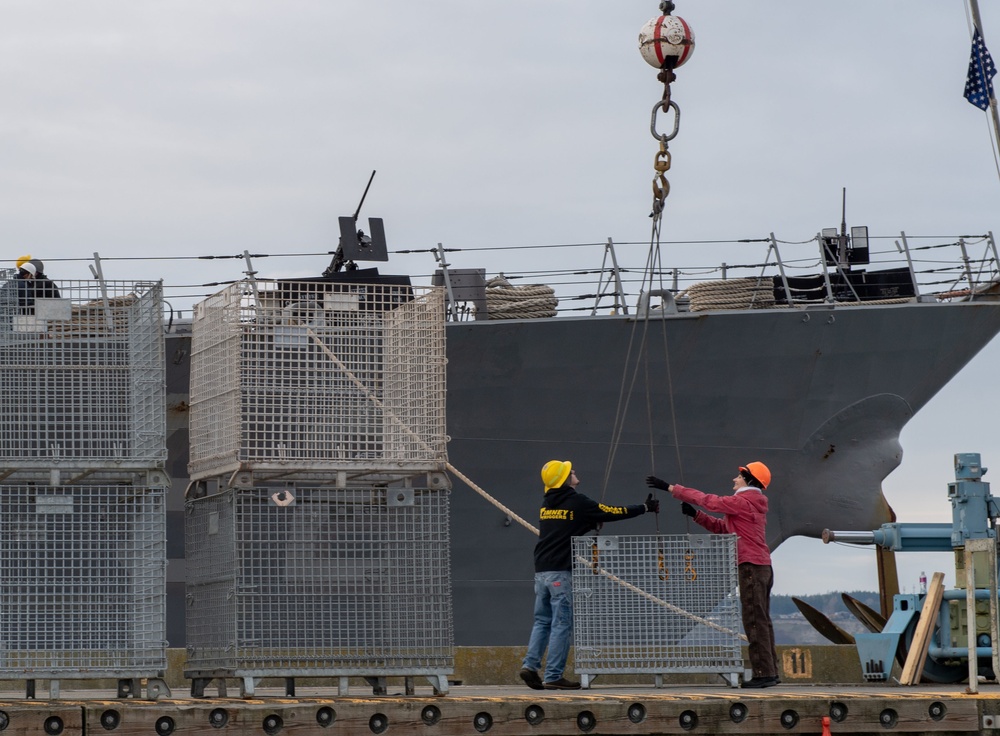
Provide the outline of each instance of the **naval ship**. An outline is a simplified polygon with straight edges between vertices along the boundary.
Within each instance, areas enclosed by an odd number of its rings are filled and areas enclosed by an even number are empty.
[[[728,268],[715,279],[657,282],[672,270],[637,277],[613,266],[601,273],[593,310],[580,316],[558,309],[558,295],[541,285],[510,287],[515,277],[487,279],[482,271],[440,268],[434,278],[448,293],[446,333],[448,466],[452,471],[451,536],[455,645],[524,645],[530,625],[533,535],[518,521],[536,522],[541,491],[539,469],[552,458],[572,460],[588,496],[615,503],[640,503],[647,493],[643,478],[650,473],[695,487],[715,490],[739,464],[759,459],[775,469],[767,531],[772,549],[794,534],[820,538],[823,528],[870,530],[894,518],[880,484],[901,462],[900,432],[907,422],[1000,331],[996,245],[992,233],[934,240],[869,238],[865,227],[822,232],[791,258],[773,238],[762,263]],[[169,555],[177,564],[183,555],[183,493],[187,483],[191,335],[186,324],[174,324],[167,337],[168,473],[173,482],[168,523]],[[614,534],[689,533],[684,517],[667,502],[654,522],[648,515],[614,525]],[[408,280],[373,268],[329,269],[314,281],[399,284]],[[183,641],[183,580],[169,576],[168,639],[174,647]],[[341,238],[352,238],[348,217]]]

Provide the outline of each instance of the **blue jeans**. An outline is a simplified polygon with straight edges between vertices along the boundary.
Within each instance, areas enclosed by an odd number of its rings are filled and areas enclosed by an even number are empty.
[[[534,621],[526,655],[521,666],[537,672],[547,648],[548,652],[543,680],[547,683],[562,679],[571,642],[573,626],[572,575],[569,570],[535,573],[535,592]]]

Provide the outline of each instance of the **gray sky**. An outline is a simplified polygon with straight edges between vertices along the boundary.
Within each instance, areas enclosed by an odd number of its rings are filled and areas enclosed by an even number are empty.
[[[310,254],[254,261],[263,277],[315,276],[327,265],[337,237],[336,217],[353,213],[371,170],[379,170],[361,215],[385,217],[390,249],[467,248],[448,257],[455,268],[485,267],[488,272],[598,267],[602,251],[513,250],[513,246],[617,241],[625,265],[642,266],[650,234],[650,186],[656,144],[649,132],[650,111],[662,90],[635,47],[640,26],[658,13],[657,0],[507,0],[502,3],[438,0],[407,3],[366,0],[49,2],[5,0],[0,7],[0,222],[6,262],[25,252],[44,259],[52,278],[89,278],[84,259],[99,251],[109,279],[164,279],[170,301],[179,310],[216,288],[197,285],[241,277],[241,261],[113,260],[251,254]],[[981,234],[999,227],[1000,189],[986,115],[961,97],[969,58],[969,29],[961,0],[848,0],[831,4],[796,0],[678,0],[677,12],[693,26],[698,46],[672,88],[683,117],[675,140],[663,240],[678,241],[776,237],[805,242],[823,227],[839,226],[841,188],[847,187],[849,225],[867,224],[873,236]],[[948,521],[946,493],[954,452],[977,451],[1000,469],[1000,450],[989,420],[1000,411],[1000,390],[991,379],[1000,347],[992,344],[906,428],[904,462],[886,483],[886,493],[903,521]],[[787,542],[774,557],[778,592],[799,594],[875,586],[873,555],[807,540]],[[762,261],[759,245],[665,247],[664,263],[709,264]],[[915,585],[919,570],[952,572],[951,556],[913,555],[899,563],[904,586]],[[388,270],[428,275],[435,267],[432,256],[395,256]],[[984,2],[985,38],[1000,61],[1000,10]]]

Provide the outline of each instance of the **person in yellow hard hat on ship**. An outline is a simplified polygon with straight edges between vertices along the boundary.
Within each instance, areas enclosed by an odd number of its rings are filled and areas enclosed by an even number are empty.
[[[23,255],[16,260],[17,272],[15,279],[17,283],[16,288],[19,311],[23,314],[30,314],[34,312],[35,300],[41,298],[60,298],[60,292],[57,286],[43,272],[43,262],[28,255]]]
[[[771,472],[763,462],[751,462],[740,467],[733,481],[733,494],[729,496],[713,495],[677,484],[670,484],[654,476],[648,476],[646,482],[649,487],[667,491],[682,502],[682,512],[712,533],[732,533],[737,535],[738,577],[743,625],[749,643],[748,652],[753,677],[741,685],[745,688],[764,688],[779,684],[778,663],[774,642],[774,633],[769,611],[770,594],[773,583],[773,571],[765,533],[768,500],[764,493],[771,481]],[[723,514],[721,518],[709,515],[694,506]]]
[[[534,622],[527,650],[519,676],[531,689],[574,690],[580,688],[580,683],[568,680],[563,676],[572,637],[573,623],[572,594],[572,537],[586,535],[601,523],[628,519],[650,511],[657,512],[660,504],[651,492],[643,504],[624,506],[607,506],[575,491],[579,481],[570,461],[551,460],[541,470],[545,496],[540,510],[539,539],[534,550],[535,574]],[[547,649],[544,682],[538,672]]]
[[[4,285],[4,293],[2,297],[2,302],[15,301],[19,313],[23,314],[29,312],[28,307],[33,305],[34,301],[31,297],[32,285],[28,282],[35,277],[36,269],[29,254],[18,258],[15,263],[16,267],[16,274],[13,279]]]

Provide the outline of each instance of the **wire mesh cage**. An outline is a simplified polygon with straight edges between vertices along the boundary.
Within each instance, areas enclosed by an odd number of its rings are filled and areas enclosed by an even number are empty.
[[[350,489],[302,488],[230,489],[187,502],[185,529],[187,572],[187,678],[252,677],[428,676],[446,690],[446,675],[453,671],[453,635],[449,548],[449,491],[425,488],[367,487]]]
[[[715,673],[731,676],[732,683],[743,670],[741,646],[735,535],[691,535],[609,536],[573,538],[574,648],[575,668],[585,681],[599,674],[630,674]]]
[[[190,475],[194,480],[250,469],[257,481],[265,482],[272,476],[304,478],[344,471],[398,470],[404,476],[413,471],[441,470],[446,459],[445,401],[444,302],[442,289],[385,284],[362,284],[316,281],[268,282],[251,281],[233,285],[196,306],[192,343]]]
[[[0,485],[0,679],[51,678],[57,679],[162,677],[166,669],[165,613],[166,581],[165,489],[109,485],[51,487]]]
[[[11,269],[0,270],[0,469],[23,474],[58,467],[79,469],[164,467],[166,453],[164,341],[162,327],[162,286],[159,282],[104,281],[98,282],[60,281],[30,290],[31,281],[18,279]]]

